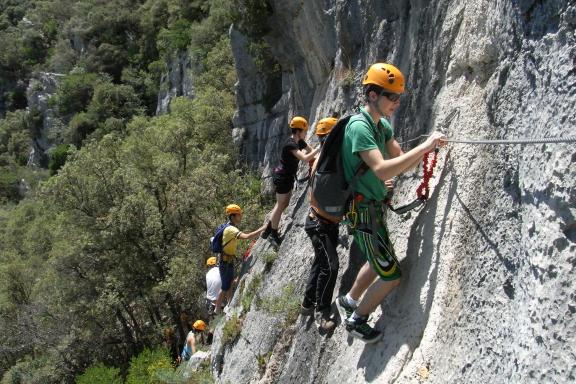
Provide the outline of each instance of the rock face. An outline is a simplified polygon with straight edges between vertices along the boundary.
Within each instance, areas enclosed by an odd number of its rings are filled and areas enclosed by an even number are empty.
[[[167,62],[167,72],[163,74],[161,78],[160,89],[158,93],[156,114],[158,115],[167,113],[169,110],[169,105],[172,99],[179,96],[184,96],[192,98],[194,94],[194,89],[192,71],[192,58],[188,52],[180,52],[171,57]]]
[[[288,383],[467,383],[574,382],[576,375],[576,296],[574,292],[576,259],[576,145],[570,144],[483,146],[452,144],[441,151],[429,203],[419,211],[400,216],[390,213],[388,222],[403,271],[402,284],[384,301],[371,320],[384,334],[383,341],[369,346],[348,337],[341,324],[330,337],[320,336],[314,325],[300,317],[294,322],[286,321],[286,314],[264,303],[290,295],[282,288],[291,283],[295,290],[294,300],[300,300],[314,251],[302,228],[308,206],[305,185],[298,184],[280,227],[285,236],[275,261],[266,268],[269,246],[261,240],[254,246],[252,271],[244,277],[244,289],[238,289],[230,311],[240,313],[243,329],[234,342],[221,345],[222,326],[218,328],[213,351],[220,382],[243,383],[269,382]],[[466,2],[454,1],[313,1],[291,2],[271,0],[270,32],[266,37],[282,67],[282,96],[269,112],[262,107],[263,88],[245,48],[245,38],[239,33],[232,34],[239,79],[238,91],[239,109],[235,122],[246,156],[270,171],[289,116],[298,112],[314,123],[334,110],[350,114],[360,103],[360,80],[369,64],[380,60],[395,63],[407,76],[408,92],[392,121],[399,142],[441,128],[451,138],[492,138],[564,137],[574,135],[576,124],[576,7],[569,1]],[[348,258],[349,239],[345,228],[341,227],[340,274],[335,294],[346,292],[361,261]],[[396,205],[413,199],[422,171],[416,171],[399,177],[394,201]],[[263,280],[247,312],[241,306],[248,284],[260,276]]]
[[[28,110],[32,112],[40,114],[41,125],[36,132],[33,132],[33,139],[32,148],[28,162],[29,166],[47,166],[47,151],[54,146],[58,144],[57,139],[58,134],[55,130],[62,130],[61,124],[56,124],[54,116],[54,109],[49,105],[48,101],[49,97],[56,93],[58,84],[58,79],[64,75],[55,73],[41,72],[29,82],[26,93],[27,99]]]

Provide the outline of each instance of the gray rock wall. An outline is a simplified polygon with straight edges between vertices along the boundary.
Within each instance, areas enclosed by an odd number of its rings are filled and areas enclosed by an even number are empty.
[[[576,192],[576,148],[574,144],[495,146],[450,145],[441,152],[429,203],[422,210],[402,216],[390,214],[388,221],[404,273],[401,286],[386,299],[371,321],[386,334],[381,342],[369,346],[348,337],[341,325],[331,337],[320,336],[314,326],[300,318],[287,327],[281,314],[268,312],[255,301],[244,318],[242,333],[235,343],[224,348],[217,339],[212,351],[224,358],[219,381],[235,383],[278,382],[283,383],[487,383],[573,383],[576,375],[576,296],[574,292],[576,257]],[[273,31],[266,37],[283,67],[282,97],[269,114],[259,110],[262,95],[257,75],[249,70],[250,61],[242,51],[243,37],[233,35],[239,80],[239,111],[234,125],[243,132],[245,152],[268,170],[287,120],[294,112],[302,113],[314,123],[334,110],[351,113],[359,104],[360,79],[371,62],[392,61],[407,74],[408,92],[393,120],[399,142],[440,127],[452,138],[515,138],[574,135],[576,124],[576,7],[568,1],[357,1],[270,1],[274,12],[269,21]],[[302,228],[308,206],[305,185],[298,184],[281,225],[285,239],[269,272],[263,268],[268,245],[260,240],[251,255],[256,260],[247,281],[261,273],[264,277],[258,294],[263,298],[276,296],[291,282],[300,299],[314,252]],[[346,291],[358,261],[348,259],[349,240],[345,228],[341,228],[340,275],[335,294]],[[422,171],[415,171],[399,177],[394,205],[413,199]],[[241,313],[241,292],[237,292],[232,310]]]
[[[178,52],[168,59],[167,64],[167,71],[161,76],[160,87],[157,98],[157,102],[156,115],[164,114],[168,112],[170,103],[172,99],[179,96],[183,96],[193,98],[194,94],[194,86],[193,77],[192,58],[189,52]]]
[[[29,166],[47,166],[48,151],[53,147],[58,144],[58,136],[63,128],[61,123],[57,122],[54,116],[54,108],[48,102],[49,98],[56,93],[59,79],[64,75],[56,73],[44,72],[40,72],[35,77],[30,80],[26,91],[28,110],[40,114],[42,123],[38,130],[32,133],[32,147],[28,162]]]

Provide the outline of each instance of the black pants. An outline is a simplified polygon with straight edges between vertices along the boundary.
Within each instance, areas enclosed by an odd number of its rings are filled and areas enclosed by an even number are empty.
[[[303,306],[308,307],[316,305],[316,311],[321,311],[331,306],[332,297],[338,273],[339,265],[338,255],[336,250],[338,238],[338,224],[321,222],[315,215],[309,214],[306,219],[305,230],[312,242],[314,248],[315,256],[311,268],[311,270],[304,297]]]

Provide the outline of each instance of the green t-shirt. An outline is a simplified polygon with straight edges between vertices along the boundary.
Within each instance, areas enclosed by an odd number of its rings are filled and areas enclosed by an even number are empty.
[[[371,117],[364,108],[361,108],[359,113],[351,117],[346,129],[342,146],[342,158],[346,181],[350,181],[361,160],[359,152],[366,151],[378,148],[383,155],[386,153],[385,143],[394,137],[394,132],[388,120],[381,118],[378,128]],[[362,195],[368,200],[381,201],[385,199],[387,194],[387,189],[384,183],[369,169],[358,181],[354,191]]]

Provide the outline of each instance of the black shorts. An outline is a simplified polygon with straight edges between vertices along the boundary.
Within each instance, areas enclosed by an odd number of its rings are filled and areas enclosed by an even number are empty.
[[[294,182],[295,180],[295,176],[290,174],[283,174],[275,172],[273,174],[273,183],[275,187],[275,192],[279,194],[286,194],[290,192],[293,188]]]

